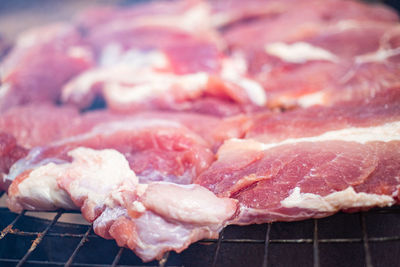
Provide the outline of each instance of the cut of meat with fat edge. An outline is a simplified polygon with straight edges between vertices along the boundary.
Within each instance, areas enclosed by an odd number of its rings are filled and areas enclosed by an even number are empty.
[[[356,19],[348,20],[331,21],[327,24],[322,24],[304,21],[300,22],[294,27],[285,20],[279,20],[267,21],[257,21],[253,24],[245,25],[243,29],[239,27],[227,32],[225,38],[235,52],[243,54],[247,58],[249,75],[264,87],[268,99],[267,105],[271,107],[286,107],[299,106],[306,107],[314,105],[331,105],[337,102],[349,100],[362,99],[378,92],[399,86],[399,71],[400,45],[399,41],[400,29],[397,22],[360,21]],[[241,43],[245,34],[255,42]],[[287,32],[280,28],[290,26]],[[290,34],[293,28],[297,29]],[[271,29],[267,28],[270,23]]]
[[[0,98],[0,112],[17,105],[32,103],[50,102],[55,103],[60,95],[61,86],[70,78],[93,65],[93,56],[90,48],[85,45],[77,29],[70,25],[60,23],[36,28],[20,35],[14,47],[0,64],[1,77]]]
[[[124,155],[142,183],[157,181],[173,182],[179,184],[190,184],[194,178],[208,167],[214,159],[214,155],[211,150],[211,145],[199,136],[181,124],[177,122],[160,119],[136,119],[121,121],[113,121],[98,125],[88,132],[56,142],[46,147],[37,147],[31,150],[27,156],[14,164],[6,180],[13,180],[12,184],[8,191],[10,209],[17,211],[23,209],[43,210],[61,208],[67,208],[57,200],[65,197],[63,191],[60,191],[51,176],[47,174],[47,165],[70,162],[69,151],[81,146],[96,149],[104,149],[109,148],[117,150]],[[47,194],[48,190],[55,190],[63,195],[61,197],[58,193]],[[40,187],[36,187],[37,182],[43,185]]]
[[[16,139],[11,135],[7,133],[0,131],[0,191],[7,189],[11,181],[5,182],[2,177],[8,173],[10,168],[15,162],[21,158],[25,157],[28,152],[28,150],[18,145]]]
[[[206,238],[216,238],[219,232],[234,215],[237,209],[237,201],[229,198],[218,198],[210,191],[199,185],[180,185],[175,183],[161,182],[140,183],[125,157],[115,150],[94,150],[86,148],[77,148],[68,152],[73,161],[60,164],[49,163],[39,167],[30,173],[31,181],[29,178],[17,185],[13,183],[9,190],[10,202],[16,190],[21,192],[35,191],[28,185],[33,185],[38,179],[50,189],[54,195],[51,203],[39,203],[43,199],[38,198],[30,204],[35,205],[40,204],[42,209],[50,209],[55,206],[45,206],[49,204],[71,209],[81,208],[82,214],[89,222],[93,222],[94,230],[98,235],[108,239],[115,239],[120,246],[125,246],[131,249],[145,261],[161,258],[166,251],[173,250],[179,252],[186,248],[195,241]],[[25,203],[25,208],[30,208],[29,204]]]
[[[308,137],[323,134],[324,132],[355,127],[368,127],[396,121],[400,121],[400,88],[394,88],[376,94],[374,97],[366,98],[359,100],[340,102],[331,107],[317,106],[301,109],[290,110],[279,114],[268,112],[261,112],[247,117],[246,138],[256,139],[265,143],[273,143],[292,138]]]
[[[165,251],[171,250],[182,251],[191,243],[204,238],[215,238],[228,219],[232,217],[236,210],[237,200],[225,198],[217,198],[213,193],[198,185],[180,185],[162,182],[155,182],[148,184],[138,183],[138,179],[123,156],[114,150],[95,151],[82,148],[69,152],[74,159],[72,163],[57,167],[66,169],[58,179],[60,186],[67,191],[76,205],[81,207],[82,212],[86,219],[94,223],[94,231],[102,237],[115,239],[120,246],[125,246],[135,251],[136,254],[146,261],[156,258],[160,259]],[[117,173],[114,166],[118,166]]]
[[[245,224],[282,220],[287,221],[326,216],[341,210],[354,210],[377,206],[389,206],[397,203],[400,184],[400,125],[398,121],[388,123],[369,127],[349,128],[333,131],[329,131],[317,136],[288,139],[275,143],[264,143],[249,139],[240,140],[234,139],[225,142],[218,152],[218,160],[212,164],[208,170],[196,178],[194,182],[206,187],[221,197],[228,197],[240,200],[240,213],[232,223]]]

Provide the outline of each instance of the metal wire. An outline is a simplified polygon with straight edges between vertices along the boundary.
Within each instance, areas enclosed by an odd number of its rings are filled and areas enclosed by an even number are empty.
[[[319,251],[318,242],[319,244],[318,235],[318,222],[315,218],[314,220],[314,227],[313,244],[313,265],[314,267],[318,267],[320,266],[319,261]]]
[[[70,267],[77,254],[79,250],[83,247],[84,243],[88,240],[88,236],[92,229],[92,226],[90,226],[84,235],[81,239],[79,243],[68,260],[65,265],[65,267]]]
[[[223,238],[224,228],[219,235],[219,238],[218,239],[216,248],[213,259],[212,266],[213,267],[217,266],[217,262],[218,258],[221,245],[221,243]],[[213,241],[215,240],[210,240]]]
[[[62,214],[62,213],[60,210],[51,222],[45,229],[45,230],[38,234],[31,246],[16,266],[16,267],[20,267],[25,263],[27,259],[31,254],[37,247],[43,239],[43,238],[47,233],[52,226],[56,223]]]
[[[362,241],[363,239],[363,245],[365,256],[366,267],[373,267],[371,257],[371,255],[368,242],[369,242],[368,237],[366,226],[366,223],[365,216],[364,212],[361,212],[360,215],[361,227],[363,235]]]
[[[270,237],[271,223],[268,223],[267,226],[265,239],[264,254],[262,267],[267,267],[268,265],[268,252],[270,240]]]
[[[75,266],[75,265],[92,267],[99,266],[141,266],[144,264],[128,265],[119,264],[125,250],[124,248],[120,248],[114,257],[111,264],[106,264],[100,263],[92,264],[81,262],[75,262],[77,253],[84,247],[88,240],[93,240],[98,237],[92,233],[92,226],[89,226],[85,233],[79,234],[67,231],[65,232],[49,231],[55,226],[59,224],[58,219],[65,213],[73,213],[69,211],[58,211],[42,232],[32,231],[24,231],[16,228],[16,224],[24,221],[27,217],[25,210],[14,218],[0,233],[0,241],[7,242],[5,239],[8,235],[19,236],[35,237],[32,244],[21,258],[17,259],[0,257],[0,266],[3,263],[14,264],[18,266],[40,265],[41,266]],[[259,244],[264,245],[264,250],[261,267],[271,266],[269,259],[271,244],[312,244],[313,248],[313,266],[317,267],[321,266],[320,260],[321,252],[319,249],[319,244],[350,244],[354,243],[363,245],[365,260],[365,266],[369,267],[373,267],[372,256],[372,252],[370,248],[371,243],[385,243],[396,241],[400,241],[400,235],[369,237],[367,229],[367,221],[366,216],[393,214],[400,215],[400,207],[394,207],[392,208],[376,209],[372,210],[367,213],[361,212],[359,214],[362,237],[321,238],[319,235],[319,220],[313,220],[313,227],[312,238],[271,238],[271,233],[277,224],[265,224],[266,232],[264,237],[254,238],[224,238],[224,231],[221,232],[218,239],[207,239],[200,241],[200,244],[205,243],[214,243],[216,247],[212,256],[212,266],[217,267],[221,259],[221,247],[225,244],[231,243],[245,246],[248,244]],[[67,261],[57,261],[30,259],[30,257],[45,237],[53,237],[63,239],[67,238],[80,239]],[[150,266],[157,266],[161,267],[170,266],[168,262],[170,257],[170,253],[166,253],[160,261]],[[11,212],[4,208],[0,208],[0,211],[14,217]],[[286,224],[290,227],[290,222]]]

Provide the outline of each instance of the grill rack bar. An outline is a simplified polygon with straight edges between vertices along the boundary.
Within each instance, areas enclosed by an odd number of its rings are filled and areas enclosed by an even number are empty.
[[[98,264],[75,263],[74,260],[78,252],[85,244],[87,240],[99,237],[92,233],[92,226],[89,226],[87,230],[84,234],[63,233],[49,233],[49,230],[58,223],[58,219],[65,213],[77,213],[72,211],[59,210],[48,224],[46,228],[41,232],[28,232],[19,230],[15,228],[16,223],[27,216],[25,210],[18,214],[0,233],[0,240],[4,239],[7,235],[24,236],[36,236],[34,242],[21,259],[4,258],[0,258],[0,263],[14,263],[18,266],[33,264],[60,266],[74,266],[77,264],[80,266],[133,266],[131,265],[118,264],[125,249],[120,247],[114,258],[112,264]],[[365,256],[365,265],[368,267],[373,267],[371,251],[369,245],[372,243],[379,243],[396,241],[400,241],[400,235],[396,235],[380,237],[368,237],[367,228],[366,214],[400,214],[400,207],[392,207],[394,208],[375,209],[367,213],[363,212],[359,213],[362,236],[359,238],[355,237],[347,238],[319,238],[318,232],[319,228],[318,219],[314,219],[313,238],[270,238],[271,229],[276,225],[273,223],[266,224],[266,233],[264,239],[238,238],[224,238],[224,229],[220,234],[218,239],[205,239],[199,242],[200,244],[205,243],[213,243],[217,245],[213,257],[212,266],[218,266],[218,260],[220,256],[221,247],[225,244],[229,243],[244,244],[248,243],[253,244],[264,244],[264,253],[262,263],[262,267],[269,266],[268,256],[270,244],[313,244],[313,266],[320,267],[320,257],[319,244],[348,243],[359,243],[363,245]],[[65,238],[66,237],[81,238],[67,262],[49,261],[41,261],[29,259],[30,255],[38,246],[45,236]],[[170,253],[166,253],[162,260],[154,265],[161,267],[169,266],[168,261],[170,257]],[[0,208],[0,211],[12,213],[5,208]],[[137,267],[142,265],[133,265]]]
[[[318,267],[320,266],[319,261],[319,249],[318,242],[319,244],[318,235],[318,222],[315,218],[314,220],[314,225],[313,242],[313,265],[314,267]]]
[[[88,240],[88,236],[89,234],[92,230],[92,224],[85,233],[81,239],[79,243],[74,250],[72,254],[69,258],[65,264],[65,267],[70,267],[73,262],[79,250],[83,247],[84,243]]]
[[[37,236],[33,242],[31,246],[27,251],[20,261],[17,263],[16,267],[20,267],[25,263],[27,259],[36,248],[41,242],[42,241],[44,236],[46,235],[49,230],[58,220],[61,216],[62,215],[62,211],[59,211],[57,214],[46,228],[40,233]]]
[[[268,223],[266,224],[267,226],[265,238],[264,253],[262,267],[267,267],[268,265],[268,252],[269,247],[270,239],[271,223]]]
[[[365,259],[366,267],[373,267],[372,262],[371,254],[368,242],[368,237],[366,225],[365,213],[361,211],[360,216],[361,227],[363,235],[362,239],[365,256]]]

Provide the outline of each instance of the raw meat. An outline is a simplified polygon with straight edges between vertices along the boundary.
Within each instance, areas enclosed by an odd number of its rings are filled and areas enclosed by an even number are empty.
[[[93,60],[91,51],[88,47],[84,45],[82,38],[76,29],[70,25],[66,24],[54,24],[33,29],[20,35],[16,44],[0,65],[1,74],[0,101],[0,111],[3,111],[13,106],[30,103],[47,102],[51,102],[55,103],[60,94],[61,86],[73,76],[93,65]]]
[[[14,107],[4,112],[0,118],[0,130],[15,137],[18,145],[28,148],[32,148],[38,146],[46,146],[53,142],[90,131],[94,127],[99,124],[103,124],[111,121],[118,122],[131,121],[135,119],[151,120],[158,119],[178,122],[201,136],[215,150],[226,139],[243,137],[245,133],[250,125],[249,119],[245,116],[241,115],[228,119],[223,120],[213,116],[202,115],[197,113],[173,112],[142,112],[130,114],[131,113],[114,113],[107,110],[97,110],[80,114],[76,108],[68,106],[56,106],[44,104],[40,105],[32,104],[33,105],[20,106]],[[225,106],[215,106],[216,109],[223,109]],[[214,103],[205,101],[204,108],[206,108],[208,103]],[[227,113],[227,111],[222,111],[218,113]],[[211,112],[214,114],[218,112]]]
[[[108,7],[87,11],[71,24],[56,24],[34,30],[23,35],[1,65],[0,110],[0,188],[8,191],[8,204],[11,211],[34,210],[79,209],[98,234],[132,250],[145,261],[159,259],[168,250],[181,251],[197,240],[217,237],[220,230],[227,225],[299,220],[327,216],[341,210],[349,211],[394,205],[400,201],[400,32],[398,16],[390,10],[378,5],[364,5],[358,2],[333,0],[205,1],[147,2],[133,9]],[[93,107],[98,100],[105,102],[106,109],[93,111]]]
[[[78,25],[91,35],[98,35],[105,36],[110,34],[114,36],[125,31],[143,26],[164,26],[173,29],[179,29],[196,34],[200,35],[204,33],[207,35],[212,29],[208,19],[210,11],[209,3],[205,1],[191,0],[187,1],[182,1],[164,2],[162,1],[147,3],[135,6],[135,8],[128,8],[106,7],[92,9],[82,13],[77,19]],[[128,35],[123,38],[132,39]]]
[[[62,140],[45,147],[37,147],[31,150],[27,156],[15,163],[6,179],[14,181],[9,189],[8,194],[10,199],[9,204],[10,209],[17,211],[23,209],[44,210],[57,207],[68,208],[63,203],[69,204],[64,195],[56,192],[65,193],[57,189],[56,183],[47,174],[47,165],[69,162],[68,152],[80,146],[96,149],[114,148],[124,155],[142,183],[147,183],[153,181],[165,181],[180,184],[190,184],[193,178],[206,169],[214,159],[214,155],[210,149],[212,147],[205,140],[181,124],[177,122],[160,119],[135,118],[127,120],[112,121],[98,125],[89,132]],[[33,186],[38,183],[42,185],[39,187]],[[66,200],[62,203],[60,199]],[[61,202],[62,206],[57,205]]]
[[[89,106],[98,94],[104,98],[107,104],[112,110],[125,111],[133,111],[143,109],[203,111],[204,98],[216,98],[214,101],[225,107],[224,109],[214,109],[214,113],[206,112],[210,114],[222,116],[237,114],[238,112],[252,110],[264,105],[266,101],[264,90],[257,82],[248,78],[246,74],[246,63],[240,58],[222,56],[214,43],[198,39],[185,33],[175,32],[170,29],[153,28],[137,28],[133,40],[127,45],[130,49],[120,47],[122,42],[115,40],[121,44],[110,46],[103,51],[101,57],[102,66],[87,71],[73,79],[64,86],[62,96],[64,102],[73,103],[83,108]],[[156,35],[157,42],[153,41]]]
[[[120,246],[125,246],[131,249],[145,261],[161,258],[164,252],[171,250],[179,252],[188,247],[190,243],[205,238],[215,238],[228,220],[233,216],[236,210],[236,200],[224,198],[218,198],[208,190],[198,185],[180,185],[162,182],[155,182],[148,184],[141,184],[133,171],[129,168],[129,164],[123,155],[113,150],[96,151],[84,148],[79,148],[69,152],[73,159],[72,163],[60,165],[53,165],[54,173],[62,174],[57,177],[61,187],[67,191],[76,205],[81,207],[83,214],[88,221],[93,222],[95,232],[104,238],[115,239]]]
[[[0,131],[6,132],[12,135],[16,138],[18,144],[28,148],[36,146],[42,146],[71,135],[77,134],[77,131],[70,131],[69,128],[76,128],[74,127],[80,120],[80,116],[76,108],[70,107],[57,107],[45,104],[40,105],[34,104],[23,106],[17,106],[9,109],[0,116]]]
[[[280,114],[263,114],[255,115],[254,120],[246,135],[246,139],[232,139],[227,141],[219,148],[216,161],[204,172],[193,181],[206,187],[221,197],[231,197],[239,200],[241,206],[239,215],[231,223],[245,224],[281,220],[287,221],[326,216],[343,209],[353,209],[377,206],[389,206],[397,203],[400,184],[400,149],[400,113],[399,104],[400,90],[394,89],[377,95],[373,98],[362,101],[345,102],[332,107],[323,107],[319,106],[291,111]]]
[[[266,91],[268,100],[267,104],[271,107],[311,106],[316,104],[329,105],[339,101],[366,97],[379,91],[398,86],[399,62],[398,22],[396,16],[387,16],[388,20],[380,20],[385,16],[368,16],[354,8],[344,9],[345,12],[335,13],[330,12],[329,16],[325,17],[327,9],[322,13],[318,8],[326,9],[331,4],[354,5],[351,1],[330,1],[317,4],[318,9],[312,9],[308,6],[299,6],[282,14],[278,18],[258,20],[235,28],[224,35],[230,47],[237,52],[244,54],[248,62],[248,70],[252,77],[262,84]],[[250,39],[254,42],[245,42]]]
[[[398,200],[400,164],[399,158],[400,138],[400,125],[399,121],[373,127],[359,128],[351,128],[335,131],[327,132],[321,135],[307,138],[289,139],[276,143],[267,144],[249,139],[243,140],[232,140],[225,142],[218,152],[218,160],[205,172],[195,179],[195,183],[205,186],[220,197],[229,197],[239,200],[241,206],[239,214],[231,223],[238,224],[260,223],[279,220],[287,221],[326,216],[343,209],[351,209],[394,205]]]
[[[26,149],[18,145],[14,137],[11,135],[0,131],[0,191],[8,189],[9,182],[4,182],[3,177],[5,175],[9,172],[10,167],[19,159],[25,157],[28,152]]]
[[[248,127],[242,130],[246,132],[246,138],[256,139],[265,143],[274,143],[293,138],[307,137],[319,135],[325,132],[355,127],[366,127],[379,125],[400,120],[400,91],[398,87],[378,94],[371,98],[366,98],[362,100],[349,101],[338,103],[331,107],[315,106],[304,109],[298,109],[285,112],[278,114],[270,112],[255,114],[250,118],[248,118]],[[246,121],[245,117],[242,121]]]

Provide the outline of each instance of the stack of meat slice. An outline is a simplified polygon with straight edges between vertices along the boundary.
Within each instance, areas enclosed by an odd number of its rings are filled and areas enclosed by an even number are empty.
[[[194,1],[154,2],[129,8],[106,7],[84,12],[71,25],[57,24],[39,28],[23,34],[1,64],[0,111],[0,187],[8,192],[8,204],[11,211],[35,210],[78,209],[93,226],[96,233],[132,250],[145,261],[161,258],[167,250],[181,251],[197,240],[216,237],[225,225],[299,220],[327,216],[341,210],[349,211],[394,205],[399,201],[400,172],[400,30],[397,15],[383,6],[368,6],[354,1],[326,0],[243,1],[233,0],[210,2]]]
[[[196,178],[194,182],[206,187],[221,197],[229,197],[239,200],[240,208],[237,216],[232,223],[245,224],[282,220],[287,221],[326,216],[342,209],[351,210],[376,206],[389,206],[398,202],[400,182],[400,89],[395,89],[363,101],[352,101],[338,104],[333,107],[323,107],[317,106],[306,109],[286,112],[279,115],[259,114],[251,118],[253,124],[250,128],[245,139],[233,139],[226,141],[218,151],[218,158],[209,169]]]

